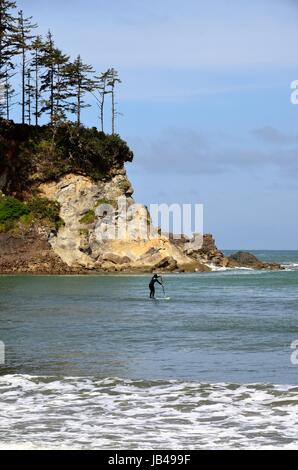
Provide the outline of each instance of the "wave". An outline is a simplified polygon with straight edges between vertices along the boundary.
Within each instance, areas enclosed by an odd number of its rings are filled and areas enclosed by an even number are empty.
[[[273,271],[269,269],[261,269],[263,270],[246,267],[223,267],[217,266],[213,264],[207,264],[207,265],[211,270],[213,272],[237,272],[242,271],[248,273],[248,272],[253,273],[266,273],[291,271],[298,271],[298,263],[294,262],[283,262],[285,263],[280,263],[281,269],[277,269]]]
[[[226,267],[218,266],[214,264],[211,263],[206,265],[214,272],[233,271],[257,271],[252,268],[244,267],[236,267],[230,268],[232,267]]]
[[[288,263],[283,263],[281,264],[282,268],[284,268],[285,271],[297,271],[298,269],[298,263],[296,262],[286,262]]]
[[[86,449],[185,449],[298,448],[298,442],[296,428],[296,418],[298,410],[298,387],[291,385],[254,384],[246,385],[218,383],[213,384],[173,381],[138,381],[115,378],[98,379],[90,377],[81,378],[73,377],[62,378],[21,375],[0,376],[1,410],[0,433],[0,448],[19,448],[50,449],[63,448]]]

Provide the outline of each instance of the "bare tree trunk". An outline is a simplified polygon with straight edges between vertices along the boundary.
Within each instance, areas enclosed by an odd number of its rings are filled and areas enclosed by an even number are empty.
[[[81,120],[81,87],[79,83],[78,87],[77,100],[77,125],[80,126]]]
[[[52,65],[51,70],[51,87],[50,104],[51,109],[50,111],[51,119],[51,123],[53,126],[54,118],[54,68]]]
[[[36,59],[35,76],[35,122],[36,128],[38,125],[38,112],[39,102],[39,89],[38,70],[38,54],[36,50],[35,61]]]
[[[28,73],[28,80],[27,84],[28,88],[28,122],[30,126],[31,124],[31,82],[30,78],[31,73]]]
[[[102,95],[101,110],[101,129],[103,133],[104,131],[104,112],[105,96],[105,90],[104,90]]]
[[[10,113],[9,98],[9,90],[8,75],[6,75],[6,80],[5,78],[6,82],[6,117],[8,121],[10,117]]]
[[[22,53],[22,124],[26,123],[25,122],[25,72],[26,74],[25,67],[26,58],[25,55],[25,50],[23,46]]]
[[[112,97],[112,135],[116,134],[115,133],[115,102],[114,85],[112,88],[112,93],[111,91]]]

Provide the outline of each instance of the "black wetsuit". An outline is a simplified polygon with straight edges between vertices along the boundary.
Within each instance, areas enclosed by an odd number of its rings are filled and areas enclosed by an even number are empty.
[[[153,277],[150,282],[149,286],[150,292],[150,298],[154,298],[155,294],[155,284],[156,282],[161,285],[163,284],[158,280],[158,278],[157,277]]]

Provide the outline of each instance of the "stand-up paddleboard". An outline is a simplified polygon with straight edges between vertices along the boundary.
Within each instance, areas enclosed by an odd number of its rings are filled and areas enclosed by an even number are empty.
[[[168,301],[172,299],[170,297],[166,297],[166,293],[165,288],[163,284],[163,280],[161,276],[158,277],[161,279],[161,284],[158,280],[158,282],[161,286],[163,291],[164,296],[162,297],[151,297],[150,295],[150,300],[163,301]]]

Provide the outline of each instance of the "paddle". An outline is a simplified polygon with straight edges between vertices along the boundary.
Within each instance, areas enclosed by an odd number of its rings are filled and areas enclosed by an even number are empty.
[[[163,290],[164,298],[166,296],[165,291],[164,285],[163,282],[163,278],[160,276],[162,288]]]

